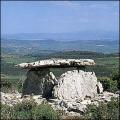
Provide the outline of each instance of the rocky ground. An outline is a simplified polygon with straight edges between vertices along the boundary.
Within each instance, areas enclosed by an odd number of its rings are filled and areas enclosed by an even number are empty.
[[[76,115],[78,116],[84,113],[85,111],[86,106],[90,104],[100,105],[99,104],[99,102],[106,102],[110,101],[112,97],[116,98],[119,97],[119,94],[115,94],[110,92],[105,91],[101,94],[99,94],[93,98],[87,98],[87,97],[83,100],[70,101],[66,100],[52,99],[46,100],[46,98],[44,98],[40,95],[26,96],[25,95],[22,99],[21,97],[21,93],[15,93],[11,94],[9,93],[5,93],[1,92],[1,102],[2,104],[6,104],[11,106],[15,104],[23,101],[24,100],[30,100],[31,98],[35,100],[38,104],[41,104],[43,102],[48,102],[48,104],[50,104],[53,109],[57,110],[61,110],[65,112],[67,114],[74,115],[72,116]]]

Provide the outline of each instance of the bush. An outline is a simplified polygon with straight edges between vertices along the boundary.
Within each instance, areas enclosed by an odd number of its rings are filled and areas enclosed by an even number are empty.
[[[17,83],[17,89],[19,93],[22,93],[23,87],[23,81],[21,80],[20,79]]]
[[[1,104],[0,106],[1,108],[1,119],[6,120],[11,118],[11,116],[12,108],[10,106]]]
[[[19,103],[13,106],[13,110],[11,114],[12,119],[32,119],[32,110],[35,106],[36,108],[36,103],[32,100],[28,100],[30,101],[26,100],[21,103]]]
[[[38,104],[33,101],[35,100],[30,99],[32,100],[26,100],[21,103],[19,103],[15,105],[10,107],[11,106],[5,105],[1,105],[1,119],[5,120],[8,119],[23,119],[23,120],[27,119],[31,120],[30,119],[48,120],[59,120],[59,114],[55,111],[54,111],[52,107],[46,103],[43,103],[39,105],[36,105]]]
[[[113,120],[111,119],[118,120],[119,120],[119,99],[117,98],[116,100],[114,97],[111,101],[106,104],[107,103],[102,103],[102,102],[98,105],[100,106],[92,105],[88,105],[85,116],[85,119],[101,120],[107,120],[105,119],[109,120]]]
[[[33,111],[33,119],[46,120],[58,120],[59,118],[58,113],[53,110],[50,105],[46,104],[41,104],[37,106]]]
[[[6,79],[3,79],[2,77],[1,82],[1,91],[6,92],[11,91],[12,87],[12,84],[10,80]]]
[[[119,98],[115,99],[116,98],[112,98],[110,102],[109,101],[107,105],[108,111],[108,115],[109,119],[114,119],[114,120],[119,118],[120,117],[119,114],[119,107],[120,103]]]
[[[117,81],[117,86],[119,90],[120,88],[120,72],[117,70],[113,72],[111,76],[111,78],[113,81]]]
[[[117,85],[118,87],[117,81],[113,81],[111,78],[105,77],[99,77],[98,80],[99,81],[102,83],[104,91],[115,92],[119,89],[118,88]]]

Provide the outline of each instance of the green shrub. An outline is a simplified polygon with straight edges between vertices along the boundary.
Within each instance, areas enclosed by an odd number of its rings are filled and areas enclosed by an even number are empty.
[[[114,120],[112,119],[117,120],[119,120],[119,99],[117,98],[116,100],[115,98],[113,99],[109,102],[107,104],[102,102],[98,104],[100,105],[99,106],[93,105],[88,105],[87,110],[86,108],[85,118],[84,116],[85,119],[100,120]]]
[[[120,117],[119,114],[119,107],[120,103],[119,98],[115,99],[116,98],[112,98],[110,102],[109,101],[107,105],[108,109],[108,115],[109,119],[114,119],[114,120],[119,118]]]
[[[30,101],[26,100],[21,103],[19,103],[13,106],[13,110],[11,114],[12,119],[32,119],[32,110],[35,106],[36,108],[36,103],[32,100],[28,100]]]
[[[35,109],[34,107],[33,114],[33,119],[46,120],[58,120],[59,118],[58,113],[57,112],[53,110],[51,106],[47,104],[42,104],[38,105]]]
[[[12,118],[11,117],[12,108],[10,106],[1,104],[0,106],[1,108],[1,119],[4,120]]]
[[[12,84],[10,80],[6,79],[3,79],[2,77],[1,82],[1,91],[6,92],[11,91],[12,87]]]
[[[85,119],[98,119],[99,118],[99,114],[98,109],[96,105],[88,105],[87,108],[85,115]]]
[[[102,83],[104,91],[115,92],[119,89],[118,88],[117,85],[118,87],[117,81],[113,81],[113,80],[107,77],[98,77],[98,81],[100,81]]]
[[[23,87],[23,81],[21,80],[19,80],[17,84],[17,88],[18,92],[22,93]]]
[[[113,81],[117,81],[117,86],[119,90],[120,88],[120,72],[117,70],[113,71],[113,72],[111,76],[111,78]]]
[[[47,120],[59,120],[59,116],[58,112],[54,111],[52,107],[46,103],[43,103],[39,105],[36,104],[38,103],[35,103],[33,99],[29,100],[25,100],[21,103],[19,103],[13,106],[3,105],[1,105],[1,119],[5,120],[8,119],[24,119],[22,120],[28,119],[26,120],[30,119],[28,120],[32,119]]]

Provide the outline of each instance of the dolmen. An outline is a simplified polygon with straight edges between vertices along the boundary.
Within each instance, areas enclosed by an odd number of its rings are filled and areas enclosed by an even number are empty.
[[[95,64],[94,60],[90,59],[59,59],[53,58],[55,59],[50,59],[42,60],[34,62],[28,63],[22,63],[15,66],[24,69],[28,69],[27,76],[26,80],[24,81],[22,94],[25,95],[40,95],[44,98],[49,99],[54,99],[72,101],[79,101],[84,99],[88,97],[88,98],[92,98],[96,96],[98,93],[102,93],[103,92],[103,88],[101,83],[97,81],[97,78],[94,72],[86,72],[84,68],[88,66],[94,66]],[[71,67],[75,69],[71,70],[70,70],[62,74],[61,76],[57,77],[55,76],[53,72],[51,72],[51,68],[53,69],[60,68],[58,69],[65,68],[69,68]]]

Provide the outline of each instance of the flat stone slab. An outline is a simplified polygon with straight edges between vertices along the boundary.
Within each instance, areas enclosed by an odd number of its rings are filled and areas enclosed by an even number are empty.
[[[42,60],[34,62],[28,63],[23,63],[15,65],[16,67],[25,68],[31,69],[32,68],[52,68],[56,67],[60,68],[65,67],[76,67],[87,66],[91,66],[95,65],[95,64],[94,60],[90,59],[45,59],[47,60]]]

